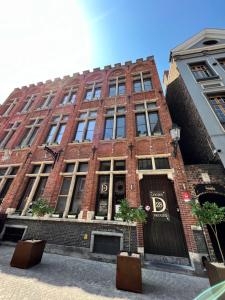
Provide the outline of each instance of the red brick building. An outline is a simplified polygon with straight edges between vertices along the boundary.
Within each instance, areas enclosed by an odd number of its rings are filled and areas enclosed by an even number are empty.
[[[123,248],[127,249],[127,226],[120,220],[115,220],[115,214],[121,199],[127,198],[131,206],[136,207],[142,204],[148,212],[147,224],[132,227],[132,247],[134,251],[144,252],[149,259],[160,259],[183,264],[193,264],[198,259],[196,240],[191,227],[194,223],[190,210],[182,198],[187,189],[186,177],[180,151],[175,157],[170,132],[172,124],[167,105],[164,98],[154,59],[149,57],[145,60],[139,59],[134,63],[128,61],[123,65],[107,66],[102,70],[98,69],[56,79],[15,89],[0,108],[0,190],[1,212],[9,214],[1,236],[3,240],[12,240],[12,235],[23,235],[23,238],[38,238],[47,239],[49,249],[56,248],[61,251],[80,249],[87,257],[92,253],[114,254]],[[47,199],[56,212],[50,217],[38,220],[30,216],[29,207],[41,196]],[[56,161],[45,147],[52,150],[56,157]]]

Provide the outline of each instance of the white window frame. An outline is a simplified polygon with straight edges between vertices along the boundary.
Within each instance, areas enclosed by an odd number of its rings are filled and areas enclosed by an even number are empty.
[[[79,118],[81,117],[76,118],[77,123],[76,126],[76,131],[75,131],[73,143],[81,143],[86,142],[90,143],[94,140],[91,141],[85,140],[85,137],[87,132],[88,126],[88,122],[94,120],[95,120],[96,123],[97,117],[97,109],[89,109],[85,110],[81,110],[79,111],[79,115],[83,113],[85,113],[87,114],[85,118]],[[84,126],[82,136],[82,141],[75,140],[75,139],[77,132],[78,126],[80,122],[84,122]],[[91,112],[96,112],[96,116],[94,117],[90,116]],[[96,127],[96,124],[95,125]],[[94,130],[95,132],[95,129]]]
[[[16,131],[21,123],[18,121],[13,122],[15,123],[9,123],[14,125],[12,125],[12,126],[4,130],[4,131],[8,133],[4,136],[4,137],[0,144],[0,149],[4,149],[6,145],[7,145],[9,141]]]
[[[53,135],[51,141],[47,142],[46,141],[44,145],[46,145],[59,144],[53,141],[57,140],[56,139],[59,133],[60,126],[64,124],[66,125],[68,120],[68,115],[65,115],[61,114],[59,115],[53,115],[52,118],[53,120],[55,117],[59,117],[59,120],[57,121],[52,120],[50,123],[50,127],[47,135],[46,138],[47,139],[49,135],[50,131],[52,127],[52,125],[56,125],[56,127]],[[65,121],[64,118],[67,117],[67,118]]]
[[[46,165],[53,165],[53,161],[47,161],[43,162],[31,162],[32,166],[32,168],[36,165],[40,165],[40,167],[38,171],[38,173],[28,173],[27,172],[26,177],[33,178],[35,178],[35,180],[32,187],[29,195],[27,198],[26,202],[22,211],[21,216],[24,216],[26,213],[31,203],[38,186],[41,177],[49,177],[50,173],[44,173],[42,172],[44,169]]]
[[[68,91],[68,89],[63,92],[63,98],[61,99],[60,106],[61,106],[70,105],[68,104],[74,105],[76,104],[77,96],[77,92],[78,88],[76,87],[71,87]],[[74,94],[76,95],[75,101],[73,104],[71,101],[73,93]],[[66,95],[67,96],[67,100],[64,104],[63,102]]]
[[[134,89],[134,85],[133,88],[133,92],[135,93],[144,92],[148,92],[153,90],[152,75],[150,71],[144,70],[146,71],[142,71],[135,73],[132,74],[132,83],[137,80],[141,80],[141,84],[142,90],[140,91],[135,91]],[[151,82],[152,89],[148,91],[145,91],[144,84],[144,79],[147,79],[145,78],[149,78]]]
[[[126,93],[126,79],[125,75],[121,75],[121,76],[114,77],[109,79],[109,92],[108,90],[109,95],[107,95],[111,98],[112,97],[122,96],[121,97],[125,95]],[[119,93],[119,84],[122,83],[125,85],[125,93],[121,95]],[[111,86],[114,85],[116,86],[116,92],[114,96],[110,96],[110,86]]]
[[[7,168],[7,169],[4,175],[0,175],[0,180],[1,178],[0,185],[0,191],[1,193],[7,180],[8,179],[13,179],[15,178],[17,174],[13,175],[10,175],[11,172],[14,167],[19,167],[22,165],[20,164],[13,164],[9,165],[0,165],[0,169],[3,168]]]
[[[151,99],[153,100],[148,100],[136,102],[134,104],[134,108],[137,104],[138,105],[144,104],[144,109],[142,109],[138,110],[134,109],[135,115],[135,122],[137,122],[136,115],[140,113],[145,113],[145,117],[146,121],[147,129],[148,136],[158,137],[163,135],[163,130],[161,135],[152,135],[151,132],[149,119],[148,114],[152,112],[157,112],[160,122],[160,126],[162,126],[160,118],[159,113],[160,106],[157,106],[157,99]],[[152,103],[156,103],[156,107],[154,108],[148,108],[147,105]],[[135,131],[137,128],[137,123],[135,124]],[[138,137],[142,137],[142,135],[141,135],[139,136],[136,135],[137,139]],[[143,135],[143,136],[147,137],[146,136],[146,135]]]
[[[28,129],[30,128],[29,132],[24,142],[23,141],[23,145],[21,145],[22,139],[19,144],[19,146],[22,148],[29,147],[32,145],[28,144],[28,142],[30,139],[35,129],[36,128],[40,128],[41,123],[43,120],[42,116],[37,118],[30,118],[30,122],[31,120],[35,120],[36,121],[32,124],[28,125],[25,126],[26,130],[28,127]],[[38,122],[41,120],[41,121],[39,124]]]
[[[128,174],[127,167],[127,156],[122,156],[124,157],[111,157],[99,158],[97,159],[101,162],[100,163],[104,161],[110,161],[110,170],[108,171],[96,171],[96,174],[99,175],[109,175],[109,186],[108,203],[108,207],[107,220],[110,221],[112,220],[112,208],[113,203],[112,199],[113,195],[113,175],[124,175]],[[125,161],[126,170],[116,171],[114,171],[114,162],[116,161],[120,161],[123,160]]]
[[[4,117],[8,117],[8,116],[11,111],[15,106],[17,104],[18,98],[13,98],[15,99],[12,99],[9,101],[10,102],[6,104],[8,107],[5,112],[4,112],[2,116]]]
[[[103,139],[104,141],[118,139],[125,139],[126,137],[126,106],[124,105],[114,105],[116,106],[106,107],[106,111],[104,116],[105,116],[104,133]],[[125,120],[125,137],[116,137],[117,121],[117,117],[119,117],[120,116],[124,116]],[[113,134],[112,139],[104,139],[105,133],[106,120],[109,118],[113,118]],[[114,109],[114,110],[113,114],[107,114],[107,110],[109,110],[110,109]],[[123,108],[125,109],[124,112],[117,112],[118,107],[119,108]]]
[[[85,89],[85,96],[84,101],[87,102],[98,100],[100,100],[102,97],[102,82],[96,81],[92,82],[94,83],[88,83]],[[94,98],[95,90],[96,89],[98,88],[101,88],[101,94],[99,98]],[[86,96],[87,90],[91,90],[91,95],[92,95],[90,99],[87,99]]]
[[[60,189],[61,189],[63,183],[64,177],[68,177],[72,179],[71,180],[67,198],[64,211],[63,214],[63,218],[65,218],[68,216],[69,212],[70,205],[71,203],[74,190],[76,182],[76,178],[79,176],[84,175],[82,176],[87,176],[88,172],[89,171],[83,172],[78,172],[79,164],[80,163],[89,163],[90,159],[79,159],[77,160],[64,160],[65,165],[68,164],[74,164],[74,167],[73,172],[62,172],[59,174],[63,177],[61,187],[60,185]],[[59,194],[58,194],[58,197],[61,195]],[[59,193],[61,192],[59,190]],[[56,199],[58,200],[58,198]],[[89,165],[88,166],[89,168]]]

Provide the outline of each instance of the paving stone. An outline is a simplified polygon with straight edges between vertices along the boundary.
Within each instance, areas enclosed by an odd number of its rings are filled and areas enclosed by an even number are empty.
[[[95,299],[102,300],[120,300],[164,299],[168,300],[173,299],[190,300],[195,298],[200,292],[209,287],[209,283],[207,279],[198,277],[152,270],[143,269],[143,284],[144,290],[143,294],[138,294],[120,291],[115,288],[115,278],[116,266],[113,264],[87,260],[78,258],[44,253],[41,264],[26,270],[11,268],[9,264],[15,248],[1,245],[0,248],[0,299],[7,300],[47,300],[91,300]]]

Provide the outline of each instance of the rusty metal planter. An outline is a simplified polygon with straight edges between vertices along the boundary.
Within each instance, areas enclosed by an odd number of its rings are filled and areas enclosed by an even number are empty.
[[[18,241],[10,264],[12,266],[10,267],[15,267],[24,269],[29,268],[41,262],[42,257],[44,250],[46,242],[47,241],[39,240],[27,240],[23,241]]]
[[[131,292],[142,293],[142,284],[141,265],[141,261],[140,257],[118,255],[117,257],[117,261],[116,282],[116,288],[122,290],[130,291]]]

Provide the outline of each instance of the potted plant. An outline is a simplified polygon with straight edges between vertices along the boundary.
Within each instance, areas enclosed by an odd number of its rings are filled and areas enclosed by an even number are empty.
[[[116,219],[117,218],[121,219],[128,224],[128,252],[120,253],[117,257],[116,288],[119,289],[134,292],[142,292],[142,288],[141,265],[141,260],[140,255],[131,253],[131,233],[132,223],[136,222],[140,223],[144,223],[146,221],[147,215],[145,211],[144,211],[142,207],[136,208],[131,208],[128,203],[126,199],[123,199],[120,204],[119,211],[116,215]]]
[[[32,216],[34,216],[43,217],[43,216],[52,214],[54,211],[54,209],[49,205],[48,201],[44,198],[40,198],[32,204],[31,210]]]
[[[197,219],[198,224],[203,227],[204,225],[208,225],[211,228],[216,240],[223,263],[213,262],[206,262],[206,266],[211,286],[215,284],[225,280],[225,261],[223,253],[221,247],[218,235],[217,229],[217,225],[223,222],[225,222],[225,207],[220,207],[215,203],[206,202],[202,205],[198,202],[192,201],[190,202],[192,209],[192,213]]]

